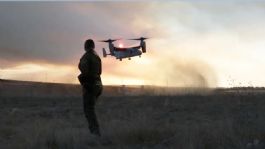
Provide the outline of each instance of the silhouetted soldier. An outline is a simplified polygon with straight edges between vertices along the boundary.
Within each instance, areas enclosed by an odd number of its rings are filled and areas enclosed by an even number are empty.
[[[81,58],[78,66],[81,73],[78,77],[79,81],[83,88],[83,98],[84,110],[89,126],[90,133],[100,136],[99,124],[98,123],[95,111],[95,105],[97,98],[101,95],[102,91],[102,84],[100,74],[101,76],[101,60],[100,58],[94,50],[95,46],[93,40],[89,39],[87,39],[84,45],[85,53]]]

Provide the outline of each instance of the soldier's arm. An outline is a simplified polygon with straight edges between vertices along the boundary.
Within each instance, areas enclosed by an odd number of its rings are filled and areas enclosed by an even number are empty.
[[[78,67],[81,72],[81,73],[85,74],[89,74],[88,73],[91,68],[90,67],[90,62],[88,56],[84,55],[80,60]]]

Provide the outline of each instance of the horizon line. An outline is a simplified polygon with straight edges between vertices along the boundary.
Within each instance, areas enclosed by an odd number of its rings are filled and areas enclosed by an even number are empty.
[[[225,87],[205,87],[193,86],[195,87],[188,86],[184,87],[186,86],[181,87],[179,86],[168,86],[158,85],[142,84],[107,84],[102,86],[116,86],[114,87],[122,86],[126,86],[131,87],[135,86],[139,87],[144,86],[158,87],[165,88],[182,88],[205,89],[223,89],[244,88],[265,88],[265,86],[241,86]],[[19,82],[34,83],[47,84],[51,84],[72,85],[81,85],[78,83],[70,83],[54,82],[37,81],[21,80],[4,79],[2,79],[0,77],[0,83],[3,82]]]

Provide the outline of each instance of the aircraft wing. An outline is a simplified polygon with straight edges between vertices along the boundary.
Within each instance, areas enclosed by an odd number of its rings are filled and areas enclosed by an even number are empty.
[[[140,46],[137,46],[133,47],[129,47],[123,48],[115,47],[115,51],[126,51],[128,49],[138,49],[142,47]]]
[[[125,51],[129,48],[123,48],[115,47],[115,49],[114,47],[115,51]]]

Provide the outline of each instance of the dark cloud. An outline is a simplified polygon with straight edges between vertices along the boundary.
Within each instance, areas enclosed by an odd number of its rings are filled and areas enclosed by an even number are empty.
[[[149,36],[152,29],[155,28],[155,25],[147,27],[136,25],[142,22],[144,24],[152,23],[151,17],[148,21],[146,16],[150,14],[147,3],[123,2],[68,2],[0,2],[0,16],[1,20],[0,27],[0,59],[5,60],[10,60],[10,63],[14,63],[38,61],[44,61],[48,63],[65,63],[69,64],[77,61],[79,56],[81,55],[85,38],[91,38],[100,39],[122,37]],[[97,43],[97,48],[106,47],[105,44]]]
[[[30,61],[39,60],[48,61],[52,63],[63,62],[67,62],[77,52],[73,50],[78,48],[78,40],[77,42],[78,34],[78,26],[70,22],[74,22],[69,16],[70,14],[60,6],[60,4],[54,5],[52,4],[28,2],[23,3],[17,2],[19,3],[13,2],[15,3],[5,3],[0,5],[0,14],[1,22],[0,26],[1,30],[0,41],[0,59],[8,59],[12,62]]]

